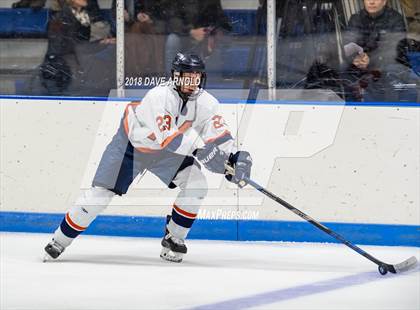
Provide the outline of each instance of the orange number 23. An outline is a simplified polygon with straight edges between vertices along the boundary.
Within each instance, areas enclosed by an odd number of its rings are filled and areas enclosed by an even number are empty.
[[[171,116],[169,115],[165,115],[162,117],[163,116],[158,116],[156,119],[158,126],[159,130],[162,132],[166,130],[170,130],[171,128]]]
[[[215,115],[214,117],[213,115],[212,121],[213,119],[213,124],[214,128],[218,129],[224,126],[224,122],[223,118],[219,115]]]

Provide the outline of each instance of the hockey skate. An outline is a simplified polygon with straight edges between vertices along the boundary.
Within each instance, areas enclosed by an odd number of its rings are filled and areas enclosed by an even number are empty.
[[[161,242],[162,248],[160,255],[161,258],[168,261],[180,263],[183,259],[183,255],[187,253],[187,248],[185,244],[183,239],[177,238],[171,235],[167,228],[165,228],[165,235]],[[169,223],[171,217],[167,215],[167,223]]]
[[[58,258],[64,250],[65,248],[53,239],[50,243],[48,243],[44,249],[45,250],[45,254],[43,259],[43,263],[44,262]]]

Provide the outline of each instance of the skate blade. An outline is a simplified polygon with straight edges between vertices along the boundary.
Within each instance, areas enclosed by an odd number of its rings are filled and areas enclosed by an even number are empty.
[[[43,263],[54,260],[55,259],[48,254],[49,253],[44,253],[44,255],[42,259],[42,261]]]
[[[160,256],[162,259],[167,261],[179,263],[182,262],[183,256],[183,254],[181,253],[174,252],[167,248],[162,248],[162,250],[160,254]]]

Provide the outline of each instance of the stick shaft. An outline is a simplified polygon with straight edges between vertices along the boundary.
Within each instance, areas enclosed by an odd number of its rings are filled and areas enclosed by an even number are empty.
[[[244,180],[250,185],[273,200],[280,204],[284,207],[288,209],[300,217],[304,219],[316,227],[334,238],[339,241],[366,258],[373,262],[379,266],[384,264],[383,262],[377,259],[357,246],[348,241],[343,237],[339,234],[333,231],[298,209],[293,206],[284,200],[280,198],[255,182],[248,178]]]

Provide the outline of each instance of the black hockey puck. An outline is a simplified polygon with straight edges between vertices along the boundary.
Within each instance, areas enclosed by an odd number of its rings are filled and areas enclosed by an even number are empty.
[[[378,268],[379,273],[382,275],[386,275],[388,271],[387,267],[384,265],[379,265]]]

